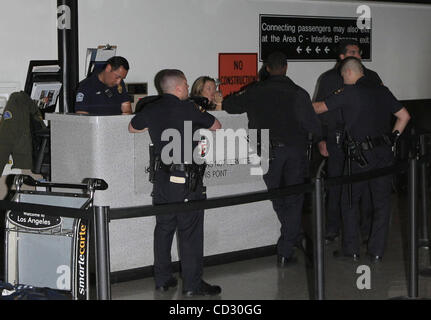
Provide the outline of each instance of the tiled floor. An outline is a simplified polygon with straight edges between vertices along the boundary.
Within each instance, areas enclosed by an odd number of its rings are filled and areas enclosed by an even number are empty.
[[[325,293],[326,299],[337,300],[383,300],[400,297],[408,297],[408,254],[407,250],[408,204],[406,196],[394,197],[392,219],[386,253],[383,262],[373,265],[366,258],[364,248],[359,262],[345,261],[337,261],[332,256],[332,252],[338,248],[339,242],[326,246],[325,259]],[[276,257],[274,256],[209,267],[204,269],[204,279],[210,283],[220,285],[223,291],[220,297],[202,297],[197,299],[246,300],[308,300],[314,297],[313,290],[314,284],[312,267],[307,267],[306,259],[302,251],[297,250],[298,264],[282,270],[276,266]],[[181,292],[181,280],[178,287],[165,294],[155,294],[154,289],[154,278],[147,278],[141,280],[112,284],[112,300],[172,300],[183,299]],[[431,298],[431,278],[419,276],[419,298]],[[429,266],[430,260],[428,248],[419,248],[419,270]],[[369,282],[364,280],[364,266],[368,266],[370,275]],[[358,283],[366,286],[365,290],[358,288]]]

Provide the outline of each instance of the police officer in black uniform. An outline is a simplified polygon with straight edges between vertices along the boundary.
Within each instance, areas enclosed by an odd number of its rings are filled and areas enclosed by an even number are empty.
[[[268,78],[246,88],[246,90],[226,98],[223,102],[223,109],[229,113],[238,114],[247,113],[250,129],[269,129],[272,150],[271,154],[274,158],[269,164],[269,170],[263,177],[268,189],[276,189],[298,184],[304,183],[307,171],[307,160],[306,156],[308,132],[312,132],[317,136],[321,135],[320,124],[313,110],[309,94],[286,76],[287,68],[287,56],[280,52],[274,52],[268,56],[266,63],[267,70],[270,74]],[[279,267],[286,266],[296,260],[294,256],[294,247],[298,244],[301,227],[301,220],[304,195],[300,194],[273,200],[272,203],[281,224],[281,233],[277,246]]]
[[[405,128],[410,118],[408,111],[402,106],[385,86],[370,83],[364,74],[364,68],[360,60],[354,57],[348,57],[341,62],[340,70],[344,80],[344,88],[326,98],[324,102],[317,102],[313,104],[317,113],[336,110],[340,110],[345,124],[344,144],[350,156],[352,172],[353,174],[389,166],[393,163],[393,153],[391,149],[399,136]],[[358,259],[360,250],[359,209],[359,202],[364,192],[371,191],[374,210],[371,233],[368,243],[368,253],[373,261],[380,261],[384,253],[385,242],[388,230],[391,211],[391,175],[364,182],[356,183],[351,186],[351,196],[348,185],[343,187],[341,205],[343,221],[343,239],[342,252],[337,251],[333,253],[337,257]],[[397,119],[392,129],[391,120],[393,114]]]
[[[101,115],[112,115],[131,114],[132,112],[130,97],[127,92],[124,81],[128,73],[129,67],[128,61],[122,57],[117,56],[109,59],[104,69],[100,72],[95,72],[87,78],[79,83],[75,104],[75,112],[80,114]]]
[[[340,145],[336,143],[337,132],[339,133],[344,125],[338,110],[335,110],[318,116],[322,123],[324,141],[319,143],[319,148],[322,156],[328,157],[327,168],[328,177],[340,177],[343,173],[345,155]],[[318,81],[317,90],[315,97],[315,101],[321,101],[344,86],[344,82],[339,70],[340,62],[346,58],[352,56],[361,59],[361,52],[357,41],[353,40],[344,40],[340,43],[339,52],[339,57],[340,61],[334,68],[327,71],[321,75]],[[329,188],[325,239],[328,244],[337,239],[341,224],[341,212],[340,208],[341,192],[341,186],[334,186]],[[372,209],[371,196],[370,192],[364,192],[361,201],[361,231],[362,241],[367,242],[371,227]],[[381,85],[382,81],[377,73],[364,67],[364,75],[369,82],[377,85]]]
[[[161,98],[149,104],[130,121],[129,131],[133,133],[149,130],[150,137],[155,149],[156,158],[155,179],[153,193],[153,201],[154,205],[169,203],[182,203],[186,201],[201,200],[207,198],[202,182],[204,170],[192,161],[193,155],[185,154],[186,144],[190,144],[190,150],[194,150],[198,143],[185,136],[185,127],[188,123],[192,126],[193,132],[203,128],[211,130],[216,130],[221,128],[220,122],[204,110],[188,100],[188,85],[184,74],[178,70],[162,70],[158,76],[163,94]],[[179,254],[181,262],[183,286],[183,294],[187,296],[200,295],[218,295],[221,291],[221,287],[210,285],[202,280],[203,268],[203,232],[204,210],[198,210],[191,212],[177,212],[170,214],[156,216],[156,225],[154,235],[154,266],[156,290],[161,291],[166,291],[177,285],[177,279],[173,277],[171,263],[171,250],[174,233],[178,231]],[[162,134],[170,134],[167,129],[171,130],[173,141],[162,141]],[[175,134],[182,138],[176,146],[175,142]]]

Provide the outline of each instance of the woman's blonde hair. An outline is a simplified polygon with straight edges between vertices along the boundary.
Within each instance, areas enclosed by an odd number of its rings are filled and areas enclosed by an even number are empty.
[[[191,96],[201,96],[204,86],[207,81],[211,81],[215,83],[215,80],[212,78],[208,76],[202,76],[198,78],[197,78],[193,84],[192,87],[191,92]]]

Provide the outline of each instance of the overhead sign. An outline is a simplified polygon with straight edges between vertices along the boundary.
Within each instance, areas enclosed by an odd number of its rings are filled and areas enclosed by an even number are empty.
[[[238,91],[243,87],[257,80],[258,78],[258,58],[257,53],[219,53],[219,89],[224,96],[225,96]]]
[[[304,16],[260,15],[260,60],[263,61],[272,51],[282,51],[287,55],[289,60],[303,61],[314,60],[322,61],[335,60],[338,58],[338,47],[341,40],[350,39],[356,40],[359,44],[362,51],[362,60],[371,61],[371,30],[364,27],[359,28],[357,24],[358,18],[316,17]]]

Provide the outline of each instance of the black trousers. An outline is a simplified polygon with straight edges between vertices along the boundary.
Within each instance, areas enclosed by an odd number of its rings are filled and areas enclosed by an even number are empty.
[[[201,282],[203,271],[203,240],[204,210],[190,212],[175,212],[168,214],[156,216],[156,226],[154,232],[154,273],[156,286],[164,285],[172,276],[172,262],[171,253],[173,238],[177,230],[177,237],[183,284],[183,290],[197,290]],[[171,175],[163,171],[158,171],[156,174],[156,180],[153,191],[153,202],[155,205],[169,203],[184,203],[185,199],[190,200],[198,200],[205,199],[202,183],[199,184],[196,192],[188,192],[186,184],[174,183],[170,181],[170,176],[180,177],[184,177],[184,172],[173,172]]]
[[[360,200],[363,194],[371,190],[373,209],[372,225],[370,236],[368,243],[368,254],[374,255],[383,256],[388,231],[391,212],[391,204],[392,176],[387,176],[376,178],[369,181],[352,184],[352,207],[349,206],[348,185],[343,187],[341,207],[342,207],[343,226],[344,230],[343,237],[343,251],[347,254],[359,254],[360,250],[360,213],[359,215]],[[389,166],[393,164],[393,155],[389,146],[381,146],[369,151],[365,151],[364,154],[369,164],[366,168],[360,168],[356,162],[352,162],[352,172],[355,174]]]
[[[278,147],[274,149],[275,159],[270,162],[268,172],[263,177],[268,189],[274,189],[283,188],[292,185],[301,184],[305,182],[305,177],[308,163],[305,152],[305,146],[302,150],[294,147]],[[299,239],[301,228],[301,221],[304,195],[300,194],[272,200],[273,207],[281,224],[280,236],[277,245],[278,254],[288,258],[293,254],[294,247]]]
[[[341,225],[341,201],[342,185],[338,186],[332,186],[328,188],[327,214],[326,215],[326,235],[337,235],[340,233]],[[360,231],[362,240],[368,240],[371,230],[371,223],[373,212],[373,207],[371,195],[371,191],[369,188],[362,192],[360,203]],[[329,143],[327,145],[329,156],[327,164],[328,176],[330,178],[342,176],[345,172],[345,155],[342,149],[338,148],[335,144]]]

